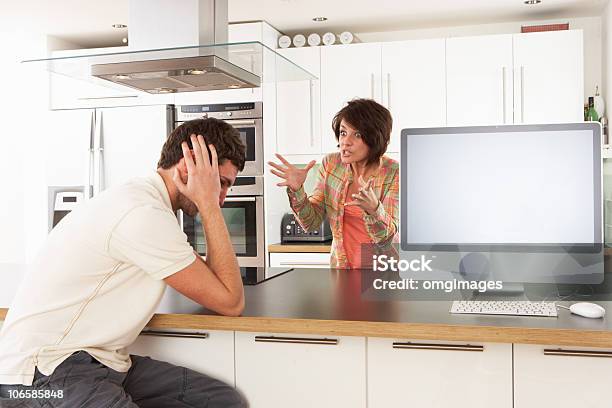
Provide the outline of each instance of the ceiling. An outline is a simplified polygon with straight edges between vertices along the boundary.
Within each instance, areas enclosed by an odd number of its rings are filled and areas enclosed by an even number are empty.
[[[527,7],[522,0],[375,0],[229,0],[229,22],[264,20],[286,34],[333,31],[372,32],[502,22],[549,19],[600,15],[608,0],[543,0],[541,4]],[[85,1],[81,0],[23,0],[19,1],[2,1],[0,8],[0,19],[27,23],[29,27],[54,36],[83,48],[122,45],[120,40],[128,35],[128,29],[115,29],[111,26],[116,23],[128,23],[128,0]],[[312,17],[327,16],[327,21],[321,23],[313,22]]]

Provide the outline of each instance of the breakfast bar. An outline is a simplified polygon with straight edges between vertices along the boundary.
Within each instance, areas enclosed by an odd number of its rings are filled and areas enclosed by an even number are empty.
[[[612,348],[612,319],[609,315],[601,319],[588,319],[570,314],[567,310],[560,310],[558,318],[544,317],[498,316],[476,315],[453,315],[449,313],[451,301],[421,300],[393,301],[369,301],[362,299],[360,272],[355,270],[313,269],[295,269],[254,286],[245,286],[246,307],[241,317],[227,317],[217,315],[168,288],[165,298],[157,312],[146,326],[151,329],[230,330],[234,331],[292,333],[351,336],[384,337],[461,341],[479,341],[509,343],[542,344]],[[608,300],[596,300],[611,313],[612,302],[612,297]],[[7,309],[0,309],[0,318],[4,317]],[[558,302],[563,306],[572,302]]]
[[[557,318],[449,314],[451,300],[404,300],[370,301],[362,297],[361,271],[322,269],[294,269],[253,286],[245,286],[246,307],[241,317],[226,317],[215,314],[168,288],[158,310],[129,351],[133,354],[146,355],[206,373],[236,386],[254,406],[273,406],[278,400],[291,400],[296,388],[325,399],[325,406],[379,407],[400,406],[408,389],[415,406],[426,406],[437,384],[444,383],[448,393],[438,396],[446,403],[460,407],[513,406],[542,406],[557,401],[582,401],[583,392],[576,392],[576,386],[584,388],[594,398],[603,398],[604,385],[612,375],[609,359],[612,355],[612,323],[609,316],[599,319],[589,319],[574,315],[562,308]],[[612,302],[607,295],[598,295],[593,301],[612,311]],[[558,382],[568,381],[565,373],[573,369],[575,380],[571,387],[557,387]],[[487,384],[488,394],[483,395],[481,384]],[[313,400],[305,399],[303,406],[310,406]],[[0,309],[0,321],[8,310]],[[548,378],[545,383],[538,382],[534,378]],[[470,378],[469,383],[461,382],[459,378]]]

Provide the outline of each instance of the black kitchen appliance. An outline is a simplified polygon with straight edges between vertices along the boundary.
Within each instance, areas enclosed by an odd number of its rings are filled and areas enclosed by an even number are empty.
[[[326,217],[321,224],[321,225],[309,232],[305,231],[297,221],[293,213],[286,213],[283,217],[281,223],[281,243],[308,242],[325,242],[332,239],[332,235],[329,223]]]

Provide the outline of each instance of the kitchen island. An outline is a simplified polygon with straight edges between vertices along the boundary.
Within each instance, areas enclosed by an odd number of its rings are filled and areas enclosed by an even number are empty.
[[[241,317],[225,317],[214,314],[168,288],[160,307],[136,342],[127,350],[134,354],[147,355],[208,374],[235,386],[246,395],[252,407],[374,407],[405,406],[407,395],[412,406],[495,407],[585,406],[585,394],[593,407],[607,407],[606,386],[612,379],[612,321],[609,315],[602,319],[585,319],[560,309],[558,318],[449,314],[450,300],[404,300],[370,301],[361,297],[362,276],[360,271],[321,269],[295,269],[254,286],[245,286],[246,306]],[[612,302],[607,295],[598,295],[595,301],[612,313]],[[5,315],[5,309],[0,311],[0,320]]]
[[[566,309],[560,309],[558,318],[544,317],[495,316],[477,315],[454,315],[449,313],[451,301],[417,300],[371,301],[363,300],[361,296],[361,277],[359,271],[324,269],[296,269],[253,286],[245,286],[246,306],[241,317],[228,317],[220,316],[183,297],[168,287],[165,301],[147,325],[151,329],[230,330],[234,331],[318,334],[346,336],[367,336],[424,339],[535,344],[551,344],[593,347],[612,347],[612,298],[603,301],[601,296],[594,300],[608,310],[609,315],[601,319],[589,319],[570,314]],[[0,319],[4,318],[7,309],[0,309]],[[558,304],[567,305],[573,303],[565,301]]]

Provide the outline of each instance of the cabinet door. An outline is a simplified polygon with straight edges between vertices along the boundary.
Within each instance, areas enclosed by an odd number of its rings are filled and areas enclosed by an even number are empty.
[[[270,253],[270,266],[275,267],[287,267],[287,266],[303,268],[329,268],[330,264],[330,253]]]
[[[368,408],[405,407],[420,407],[443,408],[451,407],[464,408],[512,408],[512,344],[506,344],[441,341],[405,340],[395,340],[384,338],[368,338],[367,354],[368,376]]]
[[[372,43],[363,43],[361,44],[335,45],[321,48],[321,119],[322,151],[325,153],[337,151],[337,142],[331,128],[332,118],[350,100],[356,98],[371,98],[381,102],[381,45]]]
[[[113,108],[101,109],[97,111],[100,142],[102,149],[100,169],[102,170],[98,180],[101,190],[124,182],[134,177],[146,176],[155,171],[162,147],[170,130],[168,106],[164,105],[153,105],[124,108]]]
[[[313,407],[354,408],[365,407],[365,338],[359,337],[316,336],[299,334],[277,334],[236,332],[236,386],[246,397],[251,407]]]
[[[382,44],[382,88],[383,102],[391,112],[393,119],[393,129],[388,152],[399,152],[401,130],[405,128],[426,127],[440,127],[446,124],[445,53],[445,39],[435,39]]]
[[[612,350],[578,347],[532,345],[514,344],[514,408],[538,408],[543,407],[566,408],[575,407],[606,408],[610,406],[609,386],[612,379]]]
[[[583,38],[581,30],[546,32],[519,34],[513,36],[515,88],[514,94],[515,108],[515,123],[538,123],[579,122],[583,120],[584,79],[583,69]]]
[[[463,126],[513,123],[512,66],[512,35],[493,35],[476,37],[448,38],[446,42],[447,120],[448,126]]]
[[[148,356],[154,359],[167,362],[194,370],[220,380],[235,387],[234,374],[234,331],[213,331],[197,332],[182,330],[176,331],[149,331],[147,335],[141,334],[137,339],[128,349],[128,353],[143,356]]]
[[[294,81],[288,80],[277,83],[277,149],[280,154],[294,155],[305,154],[317,154],[321,152],[320,112],[320,80],[306,80]],[[296,64],[318,77],[320,76],[320,47],[303,47],[301,48],[279,49],[277,52]]]

